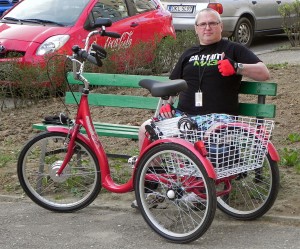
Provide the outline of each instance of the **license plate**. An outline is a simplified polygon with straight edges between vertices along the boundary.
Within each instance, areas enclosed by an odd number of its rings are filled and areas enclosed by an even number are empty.
[[[168,11],[170,11],[172,13],[193,13],[194,7],[193,5],[168,5]]]

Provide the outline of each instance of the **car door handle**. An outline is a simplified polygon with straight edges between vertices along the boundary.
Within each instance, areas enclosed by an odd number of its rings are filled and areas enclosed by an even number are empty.
[[[130,26],[131,27],[135,27],[139,25],[137,22],[132,22]]]

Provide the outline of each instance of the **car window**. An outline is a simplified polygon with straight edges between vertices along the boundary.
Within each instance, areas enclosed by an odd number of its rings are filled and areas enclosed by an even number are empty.
[[[126,17],[128,17],[128,10],[125,1],[126,0],[112,1],[99,0],[94,7],[92,11],[92,12],[94,19],[101,17],[106,18],[110,18],[113,22],[117,21]]]
[[[156,5],[154,1],[148,0],[134,0],[134,3],[136,7],[137,12],[140,13],[149,12],[147,11],[155,10],[157,6]]]

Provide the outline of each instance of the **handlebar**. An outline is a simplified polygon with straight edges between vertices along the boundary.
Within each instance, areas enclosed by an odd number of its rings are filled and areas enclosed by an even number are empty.
[[[94,43],[90,45],[90,38],[95,35],[105,36],[115,38],[119,38],[122,36],[118,33],[114,32],[107,32],[104,28],[111,26],[112,23],[110,19],[104,18],[98,18],[94,26],[96,28],[100,28],[100,30],[96,30],[92,31],[87,35],[84,48],[80,48],[77,44],[72,47],[73,55],[71,56],[67,56],[73,63],[73,74],[75,79],[80,80],[84,83],[86,90],[89,86],[89,81],[83,76],[84,62],[87,61],[91,62],[91,63],[100,67],[102,66],[102,59],[106,58],[107,54],[105,49],[99,45]],[[77,71],[77,65],[81,65],[79,71]]]
[[[93,55],[91,55],[84,50],[83,50],[77,45],[76,45],[72,47],[72,51],[76,54],[76,56],[84,60],[86,60],[100,67],[102,66],[102,64],[101,60],[97,60]]]
[[[100,60],[106,58],[107,53],[105,49],[97,44],[93,44],[90,46],[92,49],[89,54],[88,52],[87,52],[89,44],[90,37],[97,34],[100,34],[100,36],[105,36],[115,38],[119,38],[122,36],[118,33],[114,32],[109,32],[105,30],[105,26],[102,26],[101,31],[93,31],[89,33],[86,40],[85,47],[86,48],[82,49],[77,45],[72,46],[72,50],[76,57],[80,59],[86,60],[97,66],[102,67],[102,61]]]

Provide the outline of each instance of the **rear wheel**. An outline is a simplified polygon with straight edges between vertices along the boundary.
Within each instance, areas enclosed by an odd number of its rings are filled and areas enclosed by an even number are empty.
[[[66,155],[68,140],[67,134],[58,132],[45,132],[36,136],[25,145],[20,154],[18,161],[17,170],[20,183],[27,195],[37,204],[49,210],[67,212],[78,210],[83,208],[90,204],[97,196],[101,188],[100,181],[100,171],[97,158],[87,145],[78,139],[75,142],[74,153],[60,177],[56,175],[57,170],[59,169]]]
[[[279,171],[277,163],[271,159],[270,154],[264,157],[263,167],[239,174],[235,179],[229,180],[232,188],[229,194],[217,198],[218,204],[218,208],[231,217],[241,220],[250,220],[258,218],[264,215],[272,206],[276,200],[279,188]],[[218,187],[221,191],[224,188],[221,183]]]
[[[177,144],[167,143],[152,147],[140,160],[136,174],[135,185],[135,189],[137,204],[144,219],[153,230],[161,236],[168,240],[178,243],[187,243],[195,240],[205,233],[210,226],[213,220],[216,208],[216,198],[214,181],[208,177],[207,173],[203,165],[198,158],[189,150],[185,147]]]
[[[238,20],[233,36],[234,37],[234,41],[248,47],[250,46],[253,40],[254,36],[254,29],[252,24],[249,19],[243,17]]]

